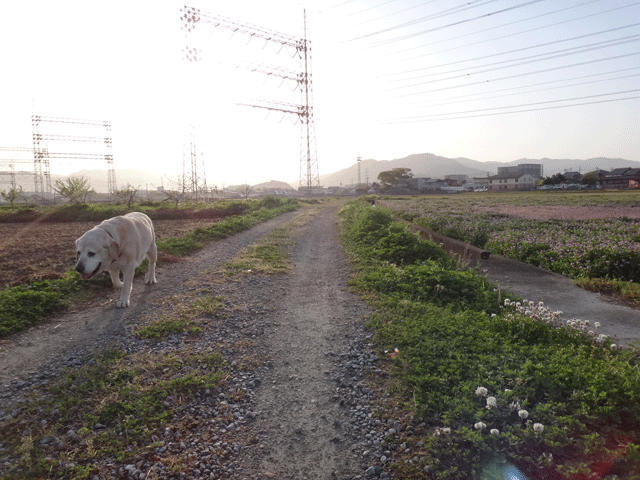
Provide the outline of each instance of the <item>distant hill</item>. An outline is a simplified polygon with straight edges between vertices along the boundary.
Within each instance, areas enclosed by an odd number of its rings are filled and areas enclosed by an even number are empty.
[[[481,162],[466,158],[457,158],[453,159],[434,155],[429,153],[409,155],[403,158],[392,160],[364,160],[360,162],[361,180],[364,184],[367,177],[369,185],[377,180],[378,173],[396,168],[410,168],[414,177],[443,178],[447,175],[457,174],[467,175],[471,177],[481,177],[497,174],[498,167],[517,165],[523,163],[535,163],[543,165],[544,176],[550,176],[567,171],[578,171],[584,173],[598,169],[609,170],[623,167],[640,168],[640,162],[622,159],[614,159],[598,157],[584,160],[574,159],[521,159],[510,162]],[[358,166],[356,162],[353,165],[337,172],[320,176],[320,184],[325,187],[356,184],[358,180]]]
[[[293,189],[291,185],[285,182],[274,180],[269,180],[271,181],[261,183],[254,185],[250,186],[251,190],[255,192],[263,191],[268,190],[285,190],[285,191]],[[230,185],[226,187],[226,189],[236,191],[244,191],[247,186],[245,183],[241,185]]]

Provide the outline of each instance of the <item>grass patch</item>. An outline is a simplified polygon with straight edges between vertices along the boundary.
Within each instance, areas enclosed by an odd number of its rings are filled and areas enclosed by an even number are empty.
[[[67,309],[74,299],[80,299],[83,288],[80,277],[74,272],[69,272],[62,279],[39,281],[10,288],[0,291],[0,338],[5,337],[13,333],[26,330],[46,317]]]
[[[411,464],[400,461],[392,467],[397,478],[410,479],[424,478],[424,466],[429,465],[431,479],[480,478],[485,464],[503,456],[532,478],[587,478],[586,473],[602,471],[624,478],[640,478],[640,379],[636,350],[615,348],[608,339],[588,334],[580,329],[560,326],[553,315],[535,319],[521,307],[506,306],[497,289],[472,271],[453,264],[428,248],[422,247],[394,225],[392,212],[378,206],[373,209],[364,199],[346,204],[341,213],[342,241],[358,274],[352,284],[377,308],[369,323],[382,350],[396,352],[390,361],[393,375],[402,380],[403,406],[425,422],[428,433],[420,438],[406,438],[418,450],[417,441],[423,441],[419,462]],[[401,251],[400,244],[416,254],[391,264],[387,253]],[[525,308],[533,310],[539,307],[528,301]]]
[[[628,304],[635,308],[640,308],[640,284],[620,280],[596,278],[590,279],[584,278],[574,280],[574,283],[581,288],[610,296],[618,300]]]
[[[244,272],[252,272],[264,274],[270,274],[285,273],[291,269],[291,263],[286,249],[295,244],[295,237],[298,233],[319,211],[315,208],[309,208],[304,210],[293,219],[281,227],[276,228],[257,243],[244,248],[237,256],[222,266],[220,273],[233,274]]]
[[[183,403],[189,402],[195,393],[216,387],[224,374],[222,356],[215,352],[204,353],[160,354],[150,355],[146,353],[127,355],[118,349],[109,349],[93,359],[80,369],[67,372],[39,398],[32,399],[15,418],[8,419],[0,433],[0,441],[9,452],[20,458],[15,471],[4,478],[51,478],[82,479],[95,472],[94,458],[112,458],[118,461],[130,461],[154,444],[154,436],[161,438],[166,424]],[[40,421],[44,416],[48,422]]]
[[[183,318],[175,319],[171,317],[165,316],[161,318],[135,330],[135,335],[141,339],[154,339],[156,340],[165,338],[173,334],[187,333],[192,334],[201,333],[202,329],[192,324],[190,320]]]

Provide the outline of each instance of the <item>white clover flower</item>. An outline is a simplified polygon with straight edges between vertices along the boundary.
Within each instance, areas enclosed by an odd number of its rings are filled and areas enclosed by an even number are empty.
[[[447,427],[443,428],[442,427],[441,431],[443,434],[448,435],[451,433],[451,429]]]
[[[535,304],[534,301],[529,301],[528,303],[529,307],[533,308]]]
[[[491,313],[491,318],[493,318],[497,317],[497,314],[493,313],[492,315]]]
[[[474,426],[475,429],[477,430],[481,430],[485,428],[486,428],[486,424],[482,422],[477,422]]]
[[[533,427],[534,432],[538,433],[542,433],[544,429],[544,425],[540,423],[535,423],[534,422]]]
[[[518,414],[521,419],[527,419],[529,415],[528,411],[522,409],[518,411]]]
[[[610,347],[612,350],[617,348],[617,344],[611,344]]]
[[[601,327],[601,323],[599,322],[595,322],[595,324],[594,324],[596,329],[600,328]]]
[[[511,302],[510,299],[506,298],[508,299],[505,299],[504,304],[506,306],[510,306]]]
[[[582,323],[587,326],[591,324],[590,323],[589,320],[586,320]]]
[[[521,304],[520,302],[516,302],[515,306],[518,308],[522,305]]]
[[[484,387],[481,387],[481,386],[476,389],[475,394],[479,396],[485,396],[488,394],[488,390]]]
[[[511,403],[510,402],[509,408],[513,411],[515,411],[520,410],[520,406],[519,402],[515,401]]]
[[[542,308],[543,306],[544,308],[544,302],[540,301],[538,305],[538,306]]]
[[[500,434],[499,430],[494,428],[490,430],[490,434],[496,437],[499,437],[500,435]]]
[[[486,398],[487,404],[486,408],[490,409],[493,408],[497,407],[497,401],[495,397],[491,396],[490,396]]]

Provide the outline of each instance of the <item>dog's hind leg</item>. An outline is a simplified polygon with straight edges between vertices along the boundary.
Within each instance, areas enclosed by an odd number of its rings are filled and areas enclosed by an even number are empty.
[[[117,308],[123,308],[129,306],[130,298],[135,271],[135,267],[129,266],[126,270],[123,271],[124,282],[120,298],[116,305]]]
[[[157,247],[155,241],[154,241],[146,255],[149,261],[148,269],[145,278],[145,284],[153,284],[157,283],[155,274],[155,270],[157,258]]]

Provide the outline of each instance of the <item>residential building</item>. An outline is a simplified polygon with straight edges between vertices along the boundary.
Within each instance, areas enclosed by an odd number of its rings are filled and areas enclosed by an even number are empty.
[[[636,168],[617,168],[606,174],[602,177],[601,182],[603,188],[619,189],[638,188],[640,187],[640,169]]]
[[[488,188],[489,191],[520,191],[533,190],[535,187],[536,178],[532,175],[528,173],[523,174],[497,175],[488,177],[489,181]]]

